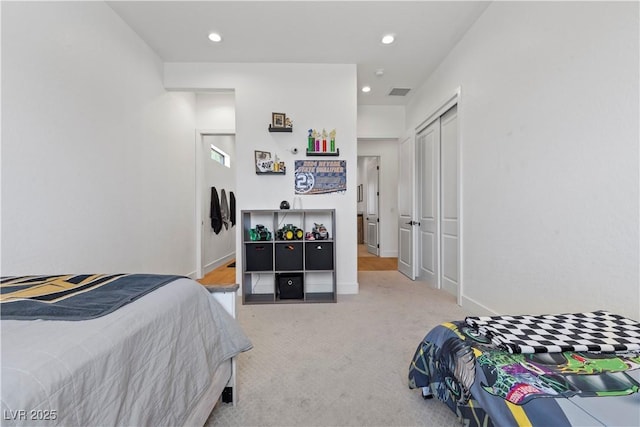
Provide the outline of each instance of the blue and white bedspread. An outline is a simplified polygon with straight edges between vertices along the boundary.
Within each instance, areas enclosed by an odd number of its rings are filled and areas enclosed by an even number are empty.
[[[209,394],[219,372],[227,374],[220,378],[224,384],[232,373],[229,359],[251,348],[251,342],[243,332],[239,324],[211,295],[204,286],[189,278],[178,278],[106,315],[84,321],[22,320],[0,320],[2,343],[0,350],[1,426],[78,426],[166,426],[203,425],[217,398]],[[204,419],[192,417],[204,409]]]
[[[424,397],[434,396],[447,404],[466,426],[640,426],[640,352],[634,351],[613,353],[578,351],[513,353],[491,341],[496,335],[488,336],[464,321],[452,321],[437,326],[428,333],[418,347],[409,368],[409,388],[422,388]]]
[[[76,275],[34,276],[4,277],[0,278],[0,312],[2,320],[69,320],[74,321],[91,319],[106,315],[154,290],[184,276],[144,274],[78,274]]]

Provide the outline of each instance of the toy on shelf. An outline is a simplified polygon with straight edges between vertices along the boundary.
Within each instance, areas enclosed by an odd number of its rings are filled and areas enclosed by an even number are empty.
[[[292,224],[285,224],[282,228],[278,230],[276,236],[277,240],[300,240],[303,238],[304,234],[303,230],[297,227]]]
[[[271,233],[264,225],[258,224],[255,227],[249,230],[249,236],[250,240],[255,241],[267,241],[271,240]]]
[[[329,238],[329,234],[326,228],[323,224],[314,223],[314,227],[312,229],[312,236],[313,236],[315,240],[325,240]]]

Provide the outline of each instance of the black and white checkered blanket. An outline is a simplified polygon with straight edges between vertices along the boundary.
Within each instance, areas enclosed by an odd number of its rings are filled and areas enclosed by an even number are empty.
[[[640,351],[640,323],[605,311],[569,314],[468,317],[464,320],[467,324],[492,340],[494,344],[512,353],[556,353],[566,351],[613,352]]]

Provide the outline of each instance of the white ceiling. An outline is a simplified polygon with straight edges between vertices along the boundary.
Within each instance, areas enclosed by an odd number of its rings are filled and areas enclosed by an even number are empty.
[[[106,3],[166,62],[321,63],[342,63],[357,64],[358,88],[368,84],[373,90],[367,94],[358,91],[358,105],[404,105],[488,6],[489,2],[477,1],[235,1],[112,1]],[[387,96],[392,88],[407,88],[412,89],[405,97]],[[394,33],[397,41],[391,45],[383,45],[380,40],[385,33]],[[223,38],[223,43],[214,44],[207,39],[209,32],[219,32]],[[379,68],[385,71],[381,78],[374,74]]]

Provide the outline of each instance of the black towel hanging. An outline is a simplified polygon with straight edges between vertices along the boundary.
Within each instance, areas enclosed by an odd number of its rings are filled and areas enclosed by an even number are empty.
[[[217,235],[221,231],[222,225],[222,216],[221,212],[220,203],[217,191],[215,187],[211,187],[211,198],[210,211],[211,225],[213,230]]]
[[[231,227],[235,226],[236,220],[236,213],[235,215],[236,207],[236,201],[235,197],[234,192],[230,191],[230,217]]]

